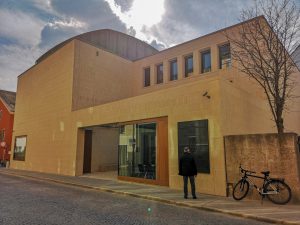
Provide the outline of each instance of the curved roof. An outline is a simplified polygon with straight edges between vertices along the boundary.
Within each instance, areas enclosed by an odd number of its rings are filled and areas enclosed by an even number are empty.
[[[158,52],[158,50],[146,43],[136,38],[120,32],[108,29],[103,29],[101,30],[97,30],[78,35],[62,42],[51,49],[45,53],[36,60],[36,63],[39,63],[69,42],[75,39],[82,41],[115,54],[127,59],[133,61],[137,59],[152,55]]]

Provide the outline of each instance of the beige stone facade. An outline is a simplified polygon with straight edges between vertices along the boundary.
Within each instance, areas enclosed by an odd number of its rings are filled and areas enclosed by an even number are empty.
[[[109,124],[116,124],[162,117],[167,118],[167,127],[168,183],[170,187],[178,189],[182,188],[182,179],[178,174],[178,122],[208,119],[210,173],[200,173],[197,177],[197,192],[226,196],[226,177],[224,147],[224,135],[276,132],[267,103],[260,89],[244,75],[235,68],[235,61],[231,67],[219,69],[219,46],[227,42],[225,35],[220,31],[190,41],[139,59],[131,60],[103,48],[76,38],[66,42],[30,69],[19,76],[18,82],[14,131],[14,137],[27,135],[26,156],[25,161],[18,161],[11,159],[12,168],[76,176],[83,174],[84,142],[84,128]],[[299,104],[294,104],[292,112],[286,117],[286,130],[300,134],[300,125]],[[211,72],[201,73],[201,52],[208,49],[211,51]],[[188,77],[184,77],[184,56],[193,54],[193,72]],[[172,59],[177,59],[178,67],[178,80],[169,81],[170,63]],[[163,63],[163,84],[156,84],[156,65]],[[144,87],[144,70],[150,66],[151,86]],[[93,172],[98,167],[97,163],[93,162]],[[298,72],[295,76],[299,83],[300,77]]]

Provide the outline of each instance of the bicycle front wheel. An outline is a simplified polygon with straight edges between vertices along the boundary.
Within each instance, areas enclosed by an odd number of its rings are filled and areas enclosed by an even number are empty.
[[[246,180],[241,179],[234,187],[233,190],[233,198],[236,200],[240,200],[244,198],[245,198],[248,193],[249,189],[249,182]]]
[[[267,183],[265,188],[267,197],[270,201],[276,204],[284,204],[288,203],[291,199],[291,195],[292,196],[290,187],[283,181],[279,180],[272,180],[268,183]]]

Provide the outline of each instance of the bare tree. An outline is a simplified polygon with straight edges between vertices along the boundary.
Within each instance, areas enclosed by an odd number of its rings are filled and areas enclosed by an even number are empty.
[[[242,23],[236,33],[225,33],[231,44],[231,51],[232,59],[236,61],[239,69],[251,78],[255,80],[263,89],[266,95],[271,111],[274,120],[279,134],[284,132],[283,112],[287,109],[287,102],[293,98],[292,92],[295,84],[293,80],[293,75],[298,69],[289,54],[299,45],[300,19],[300,12],[295,3],[290,0],[257,0],[253,8],[242,11],[241,16]]]

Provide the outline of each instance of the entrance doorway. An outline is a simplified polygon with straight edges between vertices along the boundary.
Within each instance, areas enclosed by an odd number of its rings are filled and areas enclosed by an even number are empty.
[[[84,148],[83,173],[87,176],[95,178],[108,179],[117,179],[129,181],[169,186],[168,149],[168,122],[167,117],[161,117],[159,118],[147,119],[143,120],[127,122],[119,124],[111,124],[88,127],[84,128],[85,133]]]
[[[117,179],[118,159],[119,126],[113,125],[105,125],[89,127],[85,128],[84,150],[83,169],[83,175],[95,178],[108,179]]]

